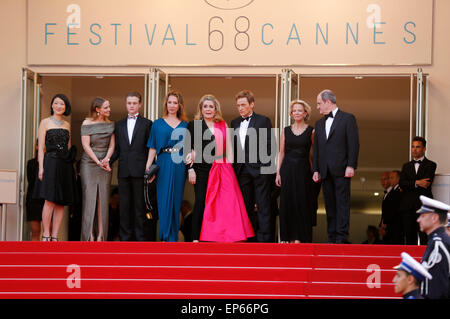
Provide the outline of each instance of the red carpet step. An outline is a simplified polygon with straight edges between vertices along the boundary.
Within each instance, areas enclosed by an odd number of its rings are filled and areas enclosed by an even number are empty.
[[[90,299],[101,298],[210,299],[329,298],[376,299],[401,298],[394,293],[393,278],[395,274],[394,266],[401,262],[400,255],[404,250],[419,261],[426,246],[342,245],[312,244],[207,243],[171,243],[103,242],[99,243],[81,242],[0,242],[0,298],[62,298],[77,298]]]

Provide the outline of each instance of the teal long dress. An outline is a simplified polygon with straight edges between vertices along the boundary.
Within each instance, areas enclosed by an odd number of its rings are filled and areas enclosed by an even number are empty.
[[[186,169],[184,161],[182,160],[183,152],[183,145],[188,123],[183,120],[176,128],[172,128],[163,118],[154,120],[147,145],[150,148],[156,149],[157,159],[156,163],[160,168],[156,178],[156,184],[157,200],[159,220],[159,237],[161,241],[167,241],[174,242],[178,241],[179,222],[180,209],[184,191],[186,176]],[[177,153],[163,152],[161,151],[166,148],[173,148],[175,147],[180,149]]]

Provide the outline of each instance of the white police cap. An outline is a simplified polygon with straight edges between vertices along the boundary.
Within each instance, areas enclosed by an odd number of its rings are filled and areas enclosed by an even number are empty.
[[[418,210],[417,211],[418,214],[425,213],[433,212],[438,213],[443,213],[447,214],[450,209],[450,206],[444,203],[434,199],[429,198],[425,196],[421,195],[420,199],[422,202],[422,207]]]
[[[401,255],[402,259],[402,263],[394,267],[395,268],[393,269],[402,270],[412,275],[420,281],[423,281],[425,278],[432,279],[432,275],[418,262],[407,253],[402,251]]]

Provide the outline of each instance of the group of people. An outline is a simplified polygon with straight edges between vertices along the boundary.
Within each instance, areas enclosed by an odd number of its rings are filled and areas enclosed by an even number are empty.
[[[380,227],[384,233],[383,239],[383,243],[388,244],[409,245],[426,244],[427,240],[426,234],[420,230],[417,221],[416,211],[421,207],[420,195],[433,198],[432,189],[432,185],[435,175],[437,164],[429,159],[425,156],[426,146],[426,140],[422,137],[414,137],[411,146],[411,150],[412,160],[404,164],[401,170],[396,170],[389,172],[383,172],[381,176],[381,184],[384,189],[384,194],[382,202],[382,214],[380,223]]]
[[[51,103],[51,116],[41,121],[38,132],[37,173],[34,181],[30,179],[30,191],[33,199],[42,201],[43,241],[57,241],[65,205],[72,205],[77,197],[82,197],[82,212],[81,241],[102,241],[108,239],[108,205],[113,163],[118,160],[118,177],[120,224],[120,241],[149,241],[144,222],[155,213],[159,222],[159,240],[164,241],[177,241],[180,227],[180,212],[186,178],[194,186],[195,200],[192,216],[192,241],[211,241],[230,242],[247,241],[274,242],[274,224],[271,194],[274,182],[280,189],[280,236],[282,242],[311,242],[314,219],[316,190],[313,183],[322,183],[327,214],[329,243],[347,242],[349,222],[350,180],[356,168],[359,148],[358,131],[354,116],[338,109],[334,93],[329,90],[321,91],[317,98],[317,108],[324,117],[317,122],[315,128],[307,124],[312,108],[303,100],[294,100],[289,107],[293,123],[284,129],[281,135],[278,164],[275,168],[276,144],[270,118],[255,112],[255,97],[251,91],[243,90],[236,94],[235,99],[239,116],[228,125],[223,119],[220,103],[213,95],[207,94],[200,99],[194,119],[188,123],[182,93],[172,90],[166,95],[163,105],[163,116],[153,122],[141,116],[142,96],[135,91],[125,96],[127,117],[115,123],[109,120],[111,110],[109,101],[103,98],[94,98],[88,116],[81,125],[81,140],[83,148],[80,168],[81,194],[77,194],[73,164],[77,151],[71,144],[71,126],[63,117],[71,113],[70,100],[63,94],[55,95]],[[148,211],[148,206],[144,201],[144,189],[147,184],[153,185],[156,199],[155,212]],[[156,164],[160,169],[150,180],[144,180],[144,173]]]

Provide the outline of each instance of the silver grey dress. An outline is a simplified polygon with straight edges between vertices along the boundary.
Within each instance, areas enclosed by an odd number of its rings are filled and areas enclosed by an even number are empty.
[[[100,221],[103,229],[103,240],[107,239],[108,225],[110,188],[112,173],[101,168],[90,158],[86,152],[83,152],[81,159],[80,173],[81,179],[83,197],[82,218],[81,241],[89,241],[92,228]],[[90,146],[97,157],[100,161],[106,156],[112,135],[114,131],[114,122],[98,123],[81,126],[81,136],[90,136]],[[97,194],[99,198],[99,204],[101,217],[101,221],[97,220],[96,212]],[[94,236],[99,232],[96,226],[93,232]],[[94,219],[96,222],[94,226]]]

